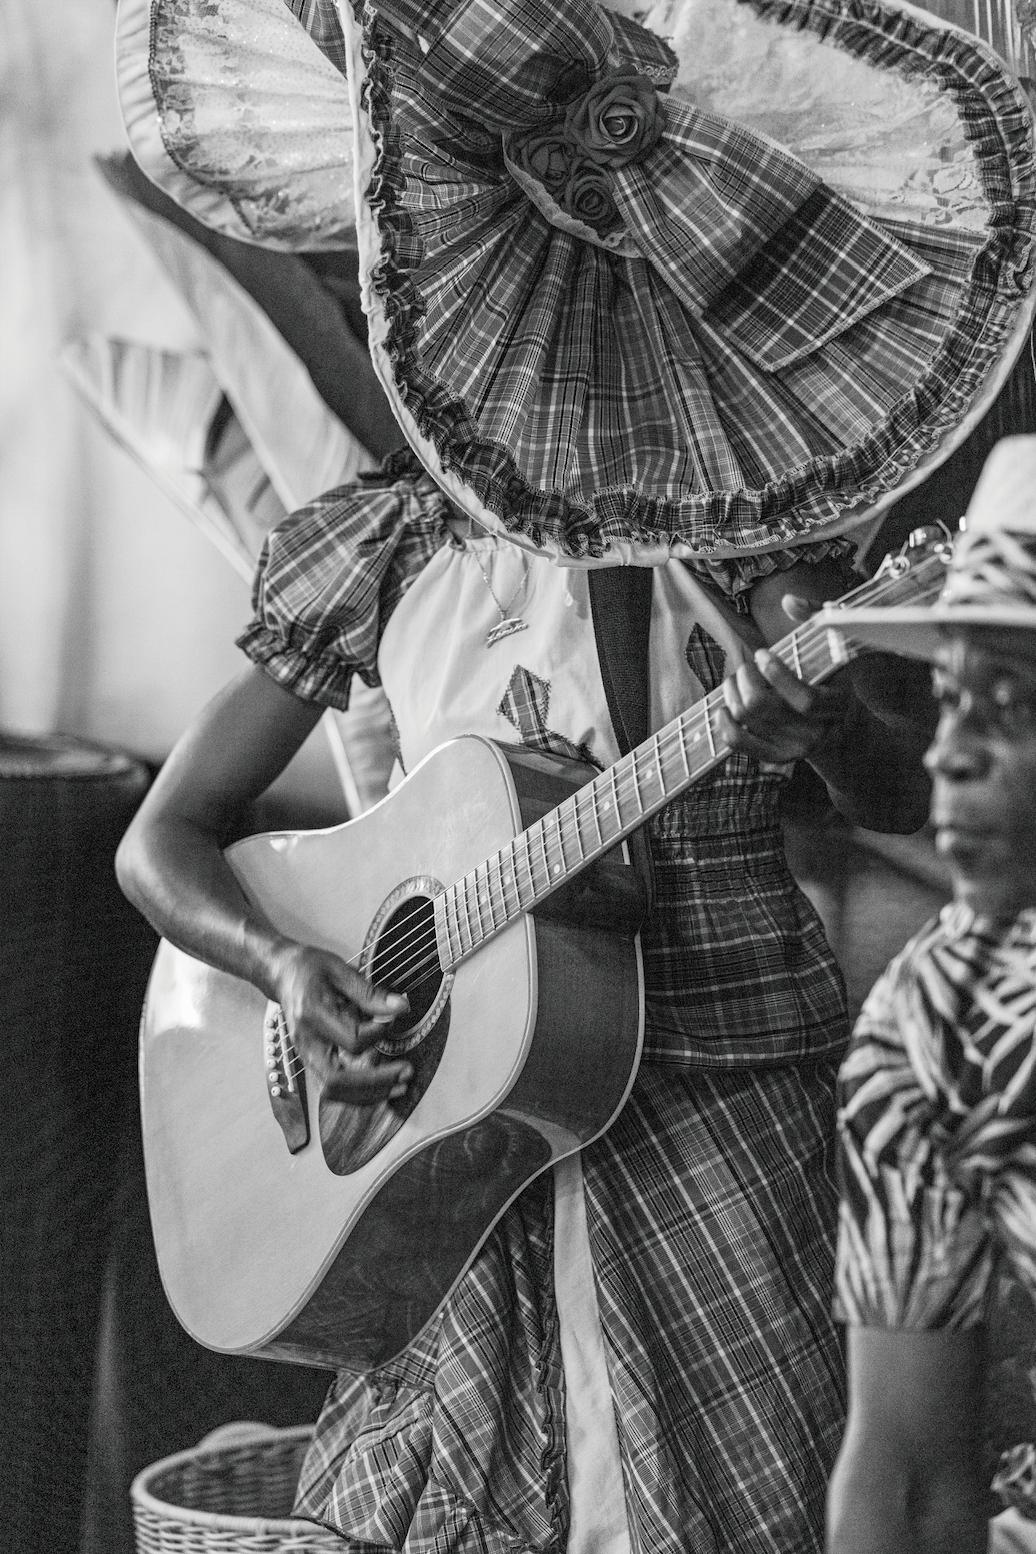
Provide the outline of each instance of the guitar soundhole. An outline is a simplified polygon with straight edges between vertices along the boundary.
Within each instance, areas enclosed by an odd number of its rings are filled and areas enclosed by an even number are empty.
[[[397,1131],[416,1106],[430,1084],[444,1052],[449,1031],[451,975],[441,971],[435,940],[433,903],[426,891],[440,889],[436,880],[410,880],[393,892],[373,921],[360,961],[362,972],[379,987],[406,994],[410,1010],[386,1028],[371,1052],[375,1060],[396,1059],[405,1054],[414,1071],[405,1095],[368,1106],[348,1104],[321,1096],[319,1106],[319,1134],[326,1165],[337,1175],[347,1176],[371,1160]]]
[[[409,1012],[388,1026],[376,1048],[386,1056],[395,1057],[414,1048],[428,1032],[448,991],[439,963],[435,934],[433,902],[425,896],[412,896],[389,915],[377,936],[365,973],[375,984],[388,990],[407,995]]]

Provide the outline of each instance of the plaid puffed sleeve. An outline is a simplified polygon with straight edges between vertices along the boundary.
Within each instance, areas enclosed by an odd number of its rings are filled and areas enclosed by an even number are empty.
[[[839,1135],[840,1219],[836,1274],[837,1314],[851,1324],[892,1329],[966,1328],[984,1321],[994,1272],[1001,1263],[1036,1295],[1036,913],[1023,913],[1010,930],[978,920],[965,907],[954,904],[916,936],[880,979],[863,1007],[840,1077]]]
[[[393,480],[381,476],[331,490],[283,521],[268,536],[259,559],[253,590],[254,617],[236,644],[279,684],[303,700],[346,710],[352,676],[357,672],[367,685],[378,685],[377,652],[384,627],[406,589],[448,537],[446,499],[428,476],[422,475]]]

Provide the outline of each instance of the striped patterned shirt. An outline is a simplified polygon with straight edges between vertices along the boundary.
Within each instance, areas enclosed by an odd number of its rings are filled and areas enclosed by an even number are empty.
[[[1036,1297],[1036,909],[1025,910],[1007,927],[978,918],[965,906],[953,903],[911,941],[879,980],[863,1008],[841,1073],[840,1146],[842,1198],[837,1278],[840,1314],[853,1324],[890,1328],[966,1328],[986,1319],[994,1272],[1004,1266]]]

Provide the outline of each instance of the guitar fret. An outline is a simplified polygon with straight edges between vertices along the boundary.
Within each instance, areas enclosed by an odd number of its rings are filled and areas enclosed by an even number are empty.
[[[454,964],[460,957],[462,948],[457,917],[457,900],[456,885],[447,888],[443,893],[444,901],[442,915],[446,938],[446,946],[450,962]],[[456,945],[453,939],[456,929]]]
[[[615,829],[616,833],[622,829],[622,819],[617,782],[617,765],[613,765],[609,770],[610,785],[612,790],[612,801],[616,825]]]
[[[496,854],[497,872],[503,921],[506,923],[510,918],[511,914],[508,902],[504,866],[504,849]],[[510,851],[510,847],[506,851]]]
[[[531,838],[528,830],[522,834],[522,840],[524,844],[525,861],[529,884],[528,900],[526,905],[531,905],[535,897],[536,892],[532,866]]]
[[[667,786],[663,768],[662,753],[659,735],[656,731],[653,737],[653,744],[657,770],[660,798],[664,797],[667,791]]]
[[[592,810],[592,816],[596,837],[596,849],[603,849],[603,836],[601,830],[600,819],[598,807],[598,794],[597,789],[598,779],[595,779],[591,786]]]
[[[585,860],[585,855],[581,833],[581,821],[579,801],[579,791],[572,796],[571,802],[574,822],[574,831],[579,864]]]
[[[637,749],[630,752],[629,761],[632,773],[634,795],[637,805],[638,815],[644,815],[644,807],[640,787],[639,775],[637,765]]]
[[[685,778],[690,780],[690,769],[687,749],[684,717],[682,714],[677,721],[677,732],[679,749]]]
[[[490,934],[495,933],[497,926],[496,916],[493,903],[492,872],[492,858],[484,865],[485,871],[487,898],[487,909],[490,921]]]
[[[545,824],[541,821],[537,827],[541,850],[543,857],[543,862],[545,877],[545,886],[550,885],[551,872]]]
[[[707,700],[706,700],[704,712],[705,729],[712,757],[716,757],[717,749],[712,725],[711,712]]]
[[[792,666],[797,677],[801,679],[803,678],[798,635],[797,632],[793,631],[790,638],[790,646],[792,658]]]
[[[465,875],[471,880],[475,890],[475,920],[478,924],[478,939],[483,940],[486,936],[486,930],[481,921],[481,905],[478,899],[478,870],[475,869],[474,875]]]
[[[560,854],[560,862],[553,866],[552,873],[555,879],[564,875],[567,869],[567,861],[564,846],[564,833],[562,825],[560,806],[553,811],[555,829],[557,834],[557,841]]]
[[[468,885],[467,876],[464,876],[460,882],[462,891],[461,900],[463,905],[464,919],[464,926],[467,932],[469,950],[474,948],[474,941],[471,928],[471,923],[468,904]],[[463,948],[463,932],[461,938]]]
[[[505,850],[507,862],[507,868],[504,878],[513,893],[513,906],[508,906],[509,915],[514,915],[521,910],[521,895],[518,877],[518,863],[516,845],[516,841],[512,841]]]

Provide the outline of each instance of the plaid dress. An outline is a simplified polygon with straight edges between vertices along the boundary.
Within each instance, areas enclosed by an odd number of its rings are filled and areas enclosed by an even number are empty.
[[[530,1186],[507,1211],[429,1330],[400,1359],[363,1378],[341,1373],[332,1387],[299,1485],[298,1510],[341,1533],[347,1548],[429,1554],[513,1554],[519,1550],[663,1554],[804,1554],[822,1549],[824,1495],[844,1419],[841,1364],[831,1312],[835,1198],[832,1171],[834,1069],[846,1032],[842,983],[814,913],[789,876],[781,841],[779,799],[784,777],[738,756],[659,815],[650,826],[659,903],[644,936],[647,1029],[644,1060],[628,1103],[606,1136],[582,1152],[579,1183],[616,1462],[614,1486],[624,1524],[613,1542],[588,1540],[568,1420],[572,1377],[564,1353],[564,1308],[556,1287],[555,1198],[549,1175]],[[330,493],[273,531],[256,575],[256,614],[240,645],[280,683],[305,698],[342,706],[352,673],[379,678],[379,651],[399,620],[409,632],[420,616],[408,610],[432,567],[455,567],[449,505],[428,477],[409,471]],[[723,673],[724,654],[700,624],[684,621],[685,650],[699,686],[708,690]],[[486,651],[479,626],[467,661],[479,677],[522,636]],[[523,730],[530,743],[580,735],[550,711],[542,727]],[[405,644],[415,661],[446,653],[445,633]],[[443,604],[444,621],[461,614],[453,594]]]

